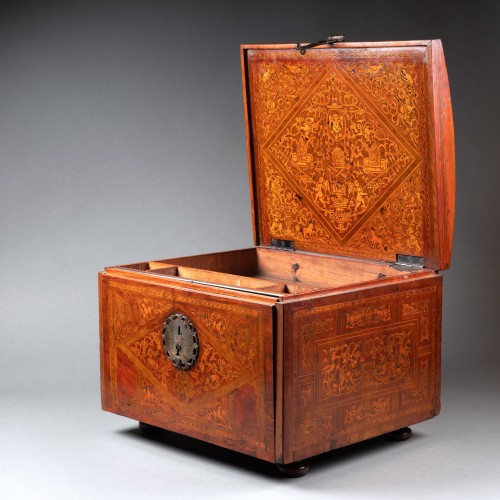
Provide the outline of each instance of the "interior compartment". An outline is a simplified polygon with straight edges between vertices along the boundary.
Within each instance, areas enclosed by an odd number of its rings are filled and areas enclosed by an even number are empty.
[[[376,262],[302,252],[288,252],[262,247],[146,262],[119,267],[157,275],[161,275],[181,280],[258,292],[277,294],[297,294],[375,281],[429,270],[412,271],[407,269],[401,270],[388,263]]]

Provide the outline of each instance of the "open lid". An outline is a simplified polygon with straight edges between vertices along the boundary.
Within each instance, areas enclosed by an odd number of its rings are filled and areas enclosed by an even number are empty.
[[[425,257],[425,268],[446,269],[450,266],[454,216],[455,170],[453,123],[448,80],[441,41],[344,43],[307,49],[303,55],[294,45],[245,45],[241,47],[242,70],[255,244],[266,246],[277,240],[293,241],[294,249],[395,262],[398,254]]]

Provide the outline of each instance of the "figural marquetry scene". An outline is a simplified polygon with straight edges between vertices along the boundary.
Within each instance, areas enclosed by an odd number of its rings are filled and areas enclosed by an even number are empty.
[[[260,230],[263,243],[275,238],[295,241],[296,248],[350,255],[360,255],[379,260],[394,260],[394,253],[424,255],[428,252],[433,234],[431,210],[435,207],[426,150],[427,134],[425,67],[422,48],[398,50],[385,54],[381,63],[381,55],[351,50],[332,53],[325,51],[313,58],[279,51],[254,51],[249,56],[249,87],[254,98],[251,112],[255,143],[254,151],[258,209],[261,213]]]
[[[439,414],[442,281],[439,271],[449,268],[454,214],[454,172],[453,127],[449,90],[441,43],[437,40],[416,42],[342,43],[304,50],[289,45],[241,47],[241,56],[250,181],[250,195],[255,246],[245,249],[153,260],[108,267],[99,275],[102,408],[138,421],[143,432],[169,430],[274,463],[283,475],[296,477],[308,473],[308,457],[377,436],[402,441],[412,436],[409,426]]]

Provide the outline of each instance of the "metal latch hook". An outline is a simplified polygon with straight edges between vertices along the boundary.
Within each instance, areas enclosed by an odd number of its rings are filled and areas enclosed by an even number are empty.
[[[344,42],[346,39],[346,35],[333,35],[324,40],[312,43],[302,45],[298,42],[296,45],[296,49],[300,51],[301,55],[306,55],[306,50],[315,47],[322,45],[332,45],[336,43]]]

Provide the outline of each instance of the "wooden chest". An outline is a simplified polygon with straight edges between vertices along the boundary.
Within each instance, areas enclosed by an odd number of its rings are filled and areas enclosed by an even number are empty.
[[[405,440],[412,433],[407,427],[440,413],[441,271],[450,267],[454,214],[454,137],[449,88],[441,41],[427,41],[329,44],[300,50],[292,45],[241,46],[241,56],[255,248],[110,267],[99,275],[102,409],[138,420],[144,430],[154,425],[278,464],[283,474],[304,475],[308,457],[379,435]]]

